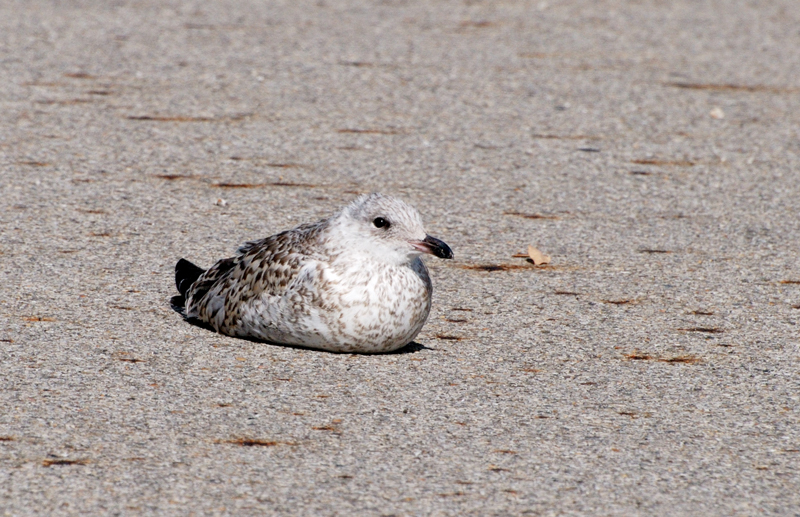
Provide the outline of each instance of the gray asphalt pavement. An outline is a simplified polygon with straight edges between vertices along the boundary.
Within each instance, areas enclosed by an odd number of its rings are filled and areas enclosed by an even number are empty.
[[[347,2],[165,1],[9,1],[0,7],[0,515],[556,515],[800,515],[800,5],[795,1],[404,1]],[[378,356],[341,355],[275,346],[221,336],[186,323],[169,307],[174,263],[182,256],[206,268],[241,244],[327,215],[362,192],[397,194],[421,210],[429,231],[452,246],[456,261],[428,260],[435,289],[430,321],[406,353]],[[550,266],[536,267],[517,256],[531,244],[553,257]]]

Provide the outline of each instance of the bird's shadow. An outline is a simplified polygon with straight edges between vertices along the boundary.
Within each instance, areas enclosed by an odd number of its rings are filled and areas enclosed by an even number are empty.
[[[173,310],[181,315],[188,324],[216,333],[215,329],[208,324],[196,318],[187,317],[185,311],[185,298],[181,295],[175,295],[170,300],[170,305]],[[376,354],[368,354],[358,353],[355,355],[387,355],[410,354],[425,350],[437,350],[413,341],[396,350],[388,352],[384,352]],[[315,351],[316,352],[334,354],[355,354],[352,352],[336,352],[310,348],[301,346],[268,341],[247,337],[236,337],[234,338],[259,343],[264,343],[281,347]]]

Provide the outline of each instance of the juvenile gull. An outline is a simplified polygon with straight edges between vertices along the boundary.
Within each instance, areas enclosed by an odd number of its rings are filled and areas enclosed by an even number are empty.
[[[411,342],[421,330],[430,312],[432,286],[427,269],[419,256],[426,253],[445,259],[453,258],[452,250],[443,242],[426,234],[419,211],[397,198],[376,194],[362,196],[330,217],[242,245],[234,257],[220,260],[206,271],[181,258],[176,265],[176,284],[185,305],[185,315],[209,325],[219,332],[228,335],[339,352],[379,353],[393,351]]]

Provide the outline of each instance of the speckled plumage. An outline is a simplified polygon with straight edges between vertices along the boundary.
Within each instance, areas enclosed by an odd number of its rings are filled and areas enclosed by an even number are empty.
[[[243,245],[234,257],[221,260],[205,272],[182,259],[176,267],[176,282],[185,300],[186,317],[199,319],[223,334],[339,352],[379,353],[395,350],[412,341],[424,325],[430,310],[432,285],[427,270],[419,256],[424,252],[451,259],[452,253],[445,243],[426,234],[419,213],[412,207],[393,197],[373,194],[360,197],[331,217]]]

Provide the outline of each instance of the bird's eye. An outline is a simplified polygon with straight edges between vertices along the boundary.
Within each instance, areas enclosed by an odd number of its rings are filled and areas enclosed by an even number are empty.
[[[388,228],[390,225],[389,221],[381,217],[380,217],[373,219],[373,223],[376,228]]]

